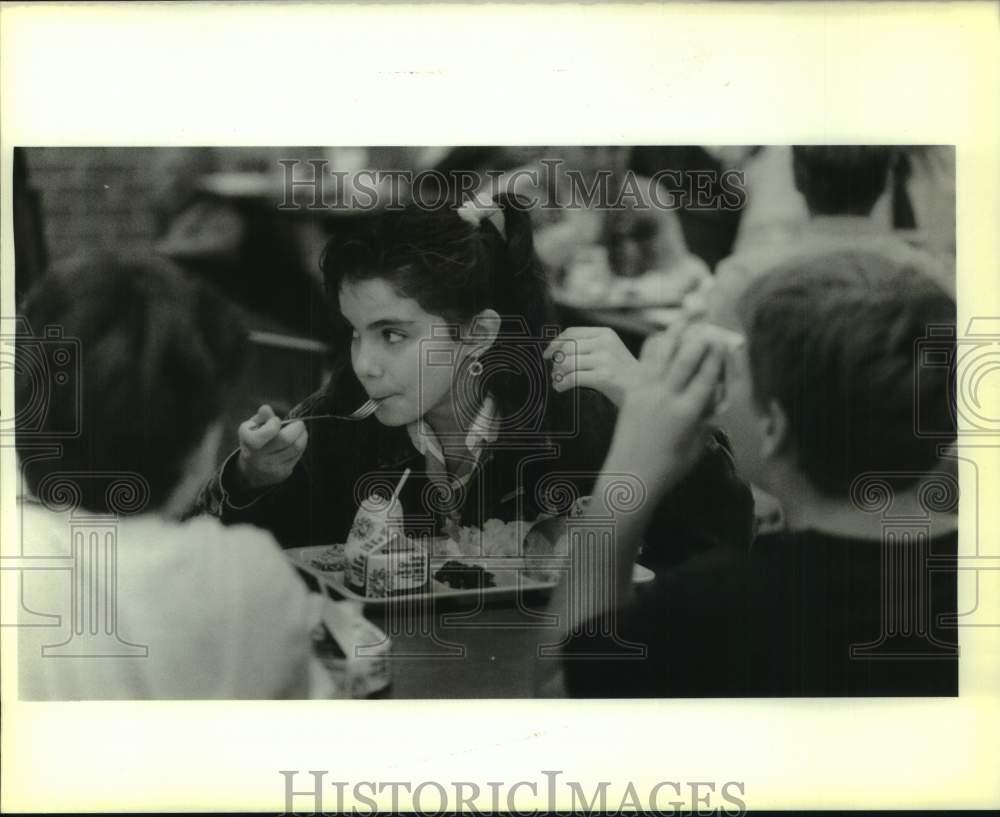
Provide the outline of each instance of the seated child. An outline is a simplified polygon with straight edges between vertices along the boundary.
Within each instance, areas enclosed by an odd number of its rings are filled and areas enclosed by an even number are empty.
[[[949,366],[917,368],[916,345],[932,326],[955,326],[955,304],[937,284],[884,256],[847,250],[791,261],[758,280],[741,302],[743,348],[736,348],[721,330],[707,324],[679,325],[649,340],[641,357],[642,376],[626,397],[604,473],[594,491],[593,519],[615,518],[615,540],[601,552],[589,542],[574,545],[570,577],[553,600],[553,611],[579,610],[563,655],[566,687],[573,696],[706,696],[957,695],[957,633],[945,618],[956,613],[957,529],[953,511],[930,499],[930,481],[949,478],[936,470],[940,440],[915,434],[914,401],[919,401],[921,419],[939,429],[952,429]],[[687,473],[702,434],[717,422],[728,430],[738,471],[781,500],[788,526],[783,533],[758,537],[745,561],[671,577],[629,601],[631,564],[657,500]],[[627,508],[613,505],[615,473],[631,475],[646,485],[646,501]],[[618,609],[593,589],[597,564],[614,577]],[[644,645],[645,658],[624,660],[630,643]],[[886,528],[884,514],[912,520],[903,528]],[[726,391],[723,404],[712,409],[722,374]]]
[[[244,334],[234,308],[160,258],[86,258],[71,261],[51,271],[28,296],[22,312],[36,336],[17,339],[17,445],[26,490],[21,499],[21,556],[49,560],[55,569],[24,569],[19,635],[20,698],[33,700],[308,697],[331,691],[311,650],[310,628],[314,617],[313,601],[269,534],[247,526],[225,527],[212,517],[180,521],[215,466],[223,413],[245,356]],[[49,327],[62,330],[62,368],[77,371],[40,413],[29,411],[38,399],[37,361]],[[59,437],[64,429],[78,429],[77,436]],[[75,346],[77,361],[65,357]]]
[[[716,269],[717,284],[727,287],[746,286],[762,273],[795,257],[847,249],[858,249],[890,257],[896,262],[930,276],[953,296],[955,289],[954,253],[934,254],[914,244],[911,233],[896,230],[872,216],[876,205],[886,194],[894,152],[892,148],[873,146],[798,146],[791,148],[768,148],[787,164],[782,170],[794,179],[795,192],[780,185],[769,193],[751,180],[748,210],[744,215],[735,252],[721,261]],[[770,207],[783,211],[801,209],[787,221],[776,213],[777,222],[770,224],[762,211]],[[777,180],[764,177],[760,182],[774,184]]]

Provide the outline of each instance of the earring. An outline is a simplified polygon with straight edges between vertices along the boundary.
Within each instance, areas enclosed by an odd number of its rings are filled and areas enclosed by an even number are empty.
[[[473,359],[469,367],[469,375],[472,377],[477,377],[481,376],[484,371],[482,363],[477,358],[473,358]]]

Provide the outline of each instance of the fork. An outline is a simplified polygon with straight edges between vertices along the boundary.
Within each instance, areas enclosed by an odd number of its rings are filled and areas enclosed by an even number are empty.
[[[285,419],[280,422],[280,427],[284,427],[293,422],[302,421],[307,421],[321,419],[335,419],[349,421],[358,421],[363,420],[372,415],[377,409],[381,401],[373,399],[370,399],[349,415],[328,414],[306,415],[308,416],[289,418]],[[260,428],[260,424],[254,426],[254,429]]]
[[[317,420],[322,419],[333,419],[349,421],[358,421],[363,420],[372,415],[377,409],[381,401],[373,399],[370,399],[357,409],[348,415],[328,414],[306,415],[308,416],[289,418],[281,421],[281,428],[293,422]]]

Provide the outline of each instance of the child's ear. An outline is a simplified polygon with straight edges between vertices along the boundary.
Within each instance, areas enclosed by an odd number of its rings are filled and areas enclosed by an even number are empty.
[[[487,308],[481,311],[471,320],[467,339],[476,345],[479,352],[484,352],[495,342],[501,327],[501,317],[495,310]]]
[[[761,456],[765,459],[770,459],[779,454],[786,442],[788,424],[785,412],[777,402],[773,399],[769,402],[767,410],[761,418]]]

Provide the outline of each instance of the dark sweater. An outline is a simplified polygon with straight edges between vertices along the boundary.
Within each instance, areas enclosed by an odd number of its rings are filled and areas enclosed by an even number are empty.
[[[457,508],[459,525],[481,526],[488,520],[532,520],[542,511],[559,514],[568,511],[571,499],[589,494],[607,453],[616,417],[612,403],[595,391],[582,389],[574,394],[547,397],[554,418],[543,434],[524,434],[521,430],[502,431],[498,442],[488,447],[468,484],[447,503],[430,485],[423,457],[414,447],[405,428],[384,426],[373,417],[359,423],[319,422],[311,424],[307,449],[288,480],[257,495],[235,496],[231,458],[203,489],[196,511],[218,515],[225,524],[249,523],[271,531],[284,548],[345,542],[360,501],[373,490],[391,491],[406,467],[413,471],[400,496],[408,532],[416,535],[441,533],[446,510]],[[748,485],[736,476],[723,436],[719,431],[709,442],[697,467],[657,506],[657,525],[675,532],[669,543],[650,541],[643,559],[657,571],[694,556],[713,558],[745,551],[752,535],[752,499]],[[352,375],[348,372],[294,408],[290,416],[348,412],[368,398]],[[555,412],[558,400],[566,404]]]
[[[745,562],[692,573],[676,573],[648,587],[618,618],[618,638],[591,635],[574,637],[566,649],[567,688],[572,696],[593,697],[956,696],[958,692],[957,634],[954,624],[941,620],[956,613],[957,577],[955,570],[957,533],[918,543],[891,545],[806,532],[760,537]],[[647,656],[638,658],[606,657],[621,652],[620,640],[647,645]],[[893,581],[898,592],[888,597]]]

